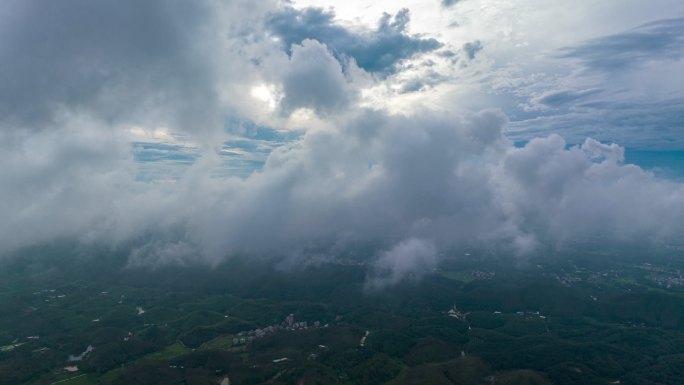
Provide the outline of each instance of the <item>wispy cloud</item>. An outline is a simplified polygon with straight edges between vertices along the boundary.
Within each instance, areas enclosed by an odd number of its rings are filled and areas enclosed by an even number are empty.
[[[563,49],[561,57],[577,59],[589,69],[605,71],[614,71],[637,66],[649,61],[660,60],[678,60],[684,57],[684,18],[675,18],[650,22],[628,31],[591,40],[579,45]]]

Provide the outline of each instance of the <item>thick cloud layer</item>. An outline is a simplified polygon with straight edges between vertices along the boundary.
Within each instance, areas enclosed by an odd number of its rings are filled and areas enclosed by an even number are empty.
[[[265,2],[258,8],[247,2],[207,2],[151,2],[51,3],[47,6],[30,1],[9,1],[0,6],[0,52],[5,60],[0,67],[0,74],[7,82],[0,95],[0,253],[62,237],[75,237],[85,242],[137,245],[130,255],[133,264],[181,262],[215,263],[236,254],[305,258],[315,258],[362,245],[373,267],[367,287],[378,288],[416,277],[434,267],[442,253],[463,248],[487,248],[518,255],[533,252],[538,246],[598,238],[607,241],[677,242],[684,229],[684,184],[658,178],[634,165],[624,164],[624,148],[587,139],[581,145],[571,146],[559,135],[542,136],[518,148],[503,135],[508,119],[498,111],[457,112],[458,104],[447,110],[418,106],[402,115],[358,102],[367,90],[360,78],[374,86],[381,82],[363,70],[385,72],[415,54],[438,48],[438,41],[406,34],[408,11],[384,16],[375,32],[355,33],[334,24],[331,13],[310,9],[300,11]],[[264,167],[241,180],[217,174],[225,153],[258,152],[264,149],[226,144],[254,139],[239,133],[261,128],[275,138],[289,138],[266,151]],[[154,143],[156,149],[191,148],[186,139],[196,144],[185,168],[171,181],[140,180],[136,161],[156,162],[135,152],[145,142],[130,132]],[[600,90],[544,94],[538,103],[555,107],[596,94]],[[482,44],[475,41],[463,46],[474,59]],[[287,55],[271,37],[275,32],[287,43]],[[319,20],[307,31],[301,20]],[[287,134],[294,124],[299,132]],[[261,102],[248,98],[254,92]]]
[[[289,65],[289,69],[285,74],[283,81],[283,87],[285,96],[280,105],[287,114],[298,108],[310,108],[320,113],[327,114],[346,109],[354,99],[357,90],[351,86],[345,77],[340,64],[332,55],[326,46],[314,40],[304,40],[301,45],[293,45]]]
[[[203,23],[211,20],[210,10],[205,3],[173,1],[123,2],[109,1],[100,2],[72,1],[65,3],[47,3],[40,1],[11,1],[3,3],[0,13],[0,55],[3,59],[0,73],[3,83],[0,93],[0,118],[16,125],[32,125],[48,122],[62,110],[93,110],[106,119],[118,120],[121,116],[147,118],[150,110],[158,110],[157,122],[180,120],[183,124],[204,122],[208,103],[216,99],[213,81],[215,69],[211,62],[195,58],[203,55],[203,46],[196,41],[213,39],[212,31],[202,30]]]
[[[485,112],[463,119],[449,114],[400,117],[362,111],[353,119],[339,123],[334,129],[311,132],[295,147],[273,153],[263,171],[242,182],[239,189],[221,198],[222,204],[209,204],[210,218],[200,217],[194,220],[202,244],[213,245],[214,252],[239,251],[273,252],[326,244],[365,241],[387,246],[413,237],[431,240],[441,249],[468,245],[479,246],[495,243],[510,247],[520,253],[531,251],[537,243],[603,237],[613,240],[640,238],[646,241],[657,239],[676,241],[678,232],[684,230],[684,186],[659,179],[635,166],[622,164],[624,150],[616,145],[605,145],[589,139],[581,146],[570,147],[557,135],[533,140],[523,148],[516,148],[500,134],[506,119],[496,112]]]

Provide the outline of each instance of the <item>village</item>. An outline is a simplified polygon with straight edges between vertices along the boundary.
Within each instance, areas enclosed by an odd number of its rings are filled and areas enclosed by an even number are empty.
[[[266,335],[280,331],[289,331],[306,330],[310,328],[308,321],[295,321],[294,314],[291,313],[286,317],[284,321],[279,324],[270,325],[263,328],[258,328],[246,331],[240,331],[232,340],[232,346],[238,346],[247,344],[257,339],[262,338]],[[316,329],[321,328],[328,328],[328,324],[321,325],[320,321],[314,321],[311,327]]]

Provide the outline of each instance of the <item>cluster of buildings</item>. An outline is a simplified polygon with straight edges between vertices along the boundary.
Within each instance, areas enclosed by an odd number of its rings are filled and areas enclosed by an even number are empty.
[[[256,329],[248,331],[242,331],[238,333],[238,336],[233,338],[232,343],[233,346],[237,346],[246,344],[251,342],[255,339],[264,337],[266,334],[273,333],[280,328],[277,326],[269,326],[262,329]]]
[[[620,277],[619,273],[613,270],[609,270],[611,271],[598,272],[594,272],[589,274],[587,281],[594,282],[605,282],[607,278],[608,279],[613,278],[618,278]]]
[[[668,288],[675,286],[684,286],[684,278],[680,275],[675,276],[671,276],[656,274],[651,274],[645,277],[655,283],[661,286]]]
[[[674,272],[678,274],[681,272],[678,269],[673,271],[673,270],[667,268],[662,266],[656,266],[649,263],[643,263],[641,264],[634,267],[636,267],[642,270],[653,272],[664,273],[670,273]]]
[[[454,306],[447,312],[447,316],[455,318],[459,320],[465,321],[469,313],[467,312],[463,312],[459,310]]]
[[[39,291],[31,293],[34,295],[39,295],[43,294],[44,298],[44,302],[50,303],[51,301],[52,300],[65,298],[67,296],[64,294],[56,294],[56,290],[54,289],[46,289]]]
[[[294,319],[294,314],[289,314],[286,318],[284,322],[280,325],[282,329],[289,330],[296,330],[307,329],[308,325],[307,321],[303,321],[297,322]],[[320,324],[317,320],[314,324],[320,326]],[[317,327],[319,326],[314,326]]]
[[[540,314],[540,311],[518,311],[517,310],[516,315],[521,316],[536,316],[540,318],[541,319],[546,319],[546,316]],[[495,312],[495,314],[501,314],[501,312]]]
[[[309,328],[309,325],[307,321],[295,321],[294,314],[289,314],[281,324],[271,325],[263,328],[259,328],[247,331],[242,331],[237,334],[237,337],[233,337],[232,344],[233,346],[237,346],[247,344],[268,334],[273,333],[279,330],[293,331],[298,330],[305,330]],[[321,324],[318,320],[313,323],[313,328],[320,328]],[[322,327],[327,327],[327,324]]]
[[[562,285],[567,287],[574,286],[572,285],[583,280],[579,276],[567,274],[562,275],[554,274],[554,278]]]
[[[496,273],[491,271],[487,271],[473,270],[471,273],[472,276],[479,279],[489,280],[494,278],[496,275]]]
[[[361,337],[360,342],[360,346],[363,347],[365,346],[368,335],[369,337],[370,331],[366,330],[363,336]]]
[[[684,286],[684,277],[680,269],[673,269],[666,267],[653,265],[649,263],[645,263],[635,266],[635,268],[652,273],[645,276],[645,278],[663,287],[670,288],[674,286]]]

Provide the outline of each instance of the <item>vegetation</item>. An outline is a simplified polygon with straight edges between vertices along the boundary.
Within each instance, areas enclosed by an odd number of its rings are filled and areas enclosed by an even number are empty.
[[[216,384],[227,376],[233,384],[538,384],[683,384],[684,370],[684,290],[675,283],[680,268],[674,259],[649,255],[648,262],[633,256],[611,261],[576,252],[528,261],[526,265],[513,267],[506,260],[447,258],[438,271],[417,283],[407,283],[379,292],[364,291],[365,267],[362,263],[331,263],[284,272],[274,271],[272,265],[250,263],[238,258],[214,269],[190,268],[126,269],[124,258],[111,251],[99,251],[100,259],[73,256],[73,247],[52,247],[49,254],[30,250],[15,259],[6,260],[0,270],[0,376],[3,384]],[[66,371],[68,366],[78,366],[77,372]]]

